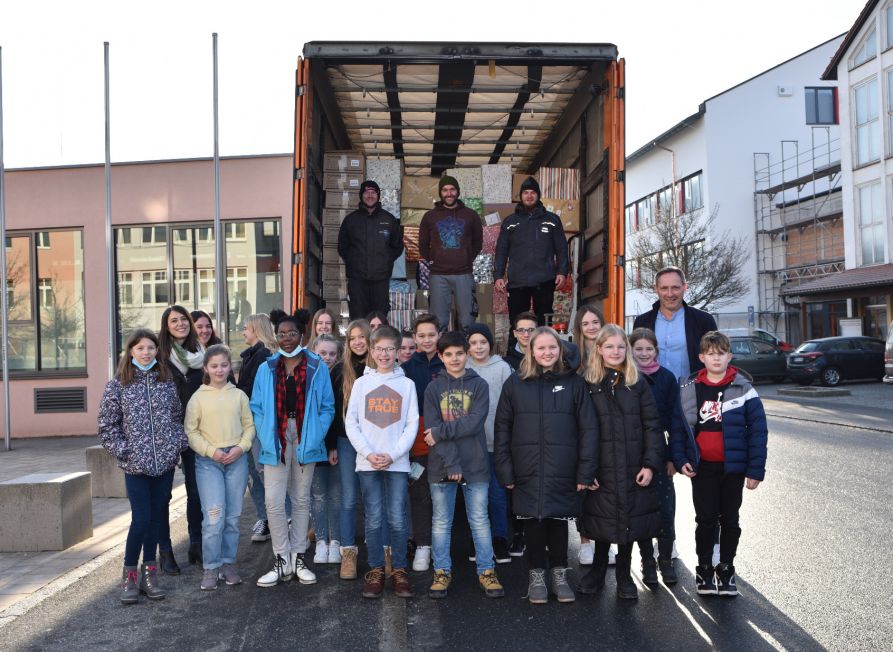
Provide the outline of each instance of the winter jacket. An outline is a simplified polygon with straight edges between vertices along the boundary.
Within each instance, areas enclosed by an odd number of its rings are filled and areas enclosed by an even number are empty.
[[[473,209],[467,208],[461,200],[457,200],[456,206],[450,209],[445,207],[442,202],[435,203],[435,207],[424,215],[420,225],[419,236],[419,250],[421,259],[430,262],[430,274],[449,275],[471,274],[473,270],[473,261],[480,254],[483,244],[483,230],[480,216]]]
[[[346,216],[340,226],[338,238],[338,253],[345,265],[347,277],[367,281],[377,281],[390,279],[394,263],[403,251],[403,241],[402,228],[398,220],[378,204],[372,214],[362,206]]]
[[[512,373],[512,369],[500,355],[491,355],[483,365],[479,365],[469,356],[467,367],[473,370],[487,382],[489,391],[489,408],[485,424],[485,432],[488,452],[493,452],[494,428],[495,415],[502,389],[505,382]]]
[[[409,453],[418,432],[418,403],[413,382],[406,377],[400,367],[396,367],[389,373],[381,373],[367,366],[363,376],[357,379],[352,389],[345,418],[345,430],[357,454],[356,471],[374,471],[367,457],[374,453],[387,453],[393,461],[386,471],[406,472],[410,470]]]
[[[566,363],[572,371],[579,371],[581,364],[581,357],[580,348],[572,342],[562,340],[563,354]],[[504,359],[514,370],[519,371],[520,364],[524,357],[524,353],[517,350],[517,345],[511,348],[507,353]]]
[[[250,450],[255,434],[255,430],[248,397],[230,382],[224,388],[218,389],[208,385],[202,385],[187,405],[184,425],[191,449],[205,457],[212,457],[216,449],[238,446],[245,452]]]
[[[262,363],[272,354],[262,342],[258,341],[254,345],[243,351],[240,355],[242,362],[236,387],[244,392],[249,399],[251,398],[255,376]]]
[[[343,379],[343,361],[340,361],[332,368],[330,373],[334,396],[334,402],[335,412],[332,423],[326,436],[326,448],[331,451],[337,449],[337,441],[338,437],[346,437],[343,418],[344,410]]]
[[[597,541],[623,544],[656,536],[660,529],[659,499],[653,483],[647,487],[638,486],[634,480],[642,467],[650,468],[655,474],[665,472],[665,443],[654,398],[646,380],[641,377],[633,386],[627,386],[619,374],[610,370],[605,379],[597,385],[587,384],[598,417],[599,427],[599,462],[596,477],[600,486],[596,491],[587,491],[584,499],[580,528],[582,534]]]
[[[519,203],[514,214],[510,215],[502,222],[497,242],[494,262],[496,279],[503,279],[508,265],[508,287],[532,287],[554,279],[558,274],[566,275],[569,269],[568,246],[562,223],[556,215],[545,210],[539,202],[531,214]]]
[[[134,382],[123,386],[119,380],[113,379],[107,383],[99,406],[98,431],[101,444],[117,461],[120,468],[126,473],[133,475],[161,476],[169,471],[176,465],[180,454],[189,445],[182,424],[182,407],[178,397],[176,384],[171,380],[159,382],[157,372],[135,369]]]
[[[695,372],[705,367],[699,358],[701,337],[708,332],[717,330],[716,322],[710,314],[701,310],[689,306],[683,301],[685,324],[686,342],[691,373]],[[653,303],[653,309],[635,317],[633,329],[643,327],[654,331],[658,312],[660,307],[660,301]]]
[[[327,461],[325,438],[334,416],[334,395],[327,367],[316,354],[304,349],[300,355],[306,356],[305,404],[299,445],[293,448],[298,464],[304,464]],[[277,352],[269,357],[258,370],[249,404],[253,416],[260,452],[257,459],[260,464],[275,466],[281,462],[282,454],[278,433],[275,389],[276,383],[276,369],[281,354]]]
[[[757,393],[750,382],[739,369],[723,394],[722,411],[722,433],[724,453],[724,469],[726,473],[744,473],[746,477],[760,481],[764,479],[767,454],[768,428],[763,405]],[[696,372],[683,381],[680,386],[680,396],[681,410],[677,411],[673,423],[670,441],[671,457],[676,468],[680,469],[688,462],[696,472],[700,461],[700,454],[695,435],[699,407],[697,401],[695,384],[699,380]]]
[[[171,374],[176,385],[178,395],[182,406],[181,421],[185,416],[185,409],[193,395],[203,384],[203,380],[204,374],[203,369],[195,369],[189,368],[185,374],[178,369],[171,361],[167,361],[166,364]]]
[[[401,368],[406,376],[414,382],[419,403],[418,410],[422,419],[424,418],[424,398],[426,389],[430,382],[440,374],[445,372],[445,368],[439,354],[430,359],[425,352],[417,351],[408,361],[402,364]],[[420,428],[411,452],[413,457],[428,455],[428,447],[424,440],[423,428]]]
[[[509,349],[505,355],[504,360],[514,371],[518,371],[520,364],[524,357],[524,352],[518,351],[517,344]]]
[[[668,369],[660,366],[657,371],[652,374],[640,373],[646,380],[651,390],[657,406],[664,441],[668,444],[668,435],[672,429],[673,413],[680,409],[679,398],[679,384],[674,374]],[[665,461],[670,462],[669,446],[665,446]]]
[[[458,380],[445,371],[428,385],[425,396],[427,418],[426,429],[431,429],[435,444],[430,450],[428,460],[428,481],[434,483],[440,482],[448,476],[461,473],[464,481],[475,483],[489,483],[489,463],[485,430],[485,424],[489,410],[489,399],[490,389],[486,381],[471,369],[466,369],[464,375]]]
[[[558,375],[549,372],[524,381],[515,373],[506,381],[500,398],[495,419],[494,452],[497,476],[501,486],[514,485],[512,496],[513,511],[516,515],[539,518],[570,518],[579,516],[582,496],[576,489],[577,484],[591,484],[597,468],[598,422],[583,379],[572,371]]]

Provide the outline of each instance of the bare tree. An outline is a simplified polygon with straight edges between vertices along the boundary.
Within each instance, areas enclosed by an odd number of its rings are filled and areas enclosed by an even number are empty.
[[[630,246],[632,256],[638,263],[642,285],[652,285],[655,273],[665,266],[676,266],[683,270],[689,284],[686,300],[688,304],[701,309],[714,309],[732,303],[749,292],[751,286],[742,270],[752,251],[752,244],[744,235],[736,236],[729,231],[718,232],[716,226],[719,210],[718,204],[706,217],[699,211],[688,212],[673,219],[670,210],[658,211],[658,219],[655,224],[642,231]]]

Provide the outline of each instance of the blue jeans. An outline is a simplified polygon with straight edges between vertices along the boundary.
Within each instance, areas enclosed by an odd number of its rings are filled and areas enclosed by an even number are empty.
[[[361,471],[357,473],[362,491],[365,511],[365,531],[369,565],[373,568],[384,568],[384,553],[383,546],[387,545],[383,537],[382,526],[386,511],[392,550],[392,561],[394,569],[406,567],[407,539],[406,506],[408,498],[408,472],[377,471]]]
[[[359,481],[356,469],[356,452],[352,445],[347,437],[338,437],[337,445],[338,457],[338,463],[337,467],[340,479],[341,494],[340,511],[340,541],[342,546],[356,546],[356,506],[358,498]],[[382,539],[383,545],[390,545],[390,535],[386,513],[382,513]]]
[[[258,469],[258,466],[251,450],[245,453],[248,458],[249,486],[249,494],[254,505],[258,519],[263,520],[267,520],[265,501],[265,492],[262,477]]]
[[[124,566],[136,566],[139,560],[141,549],[143,554],[143,564],[156,561],[156,552],[164,506],[168,504],[173,482],[174,468],[158,477],[139,474],[125,474],[125,484],[131,508],[131,522],[126,541],[124,562]]]
[[[235,562],[239,540],[239,521],[242,510],[243,499],[248,480],[248,457],[244,454],[228,466],[201,455],[196,455],[196,478],[203,512],[202,529],[202,547],[203,565],[205,569],[215,569]]]
[[[458,483],[452,482],[430,483],[433,512],[432,529],[432,550],[434,569],[451,570],[450,544]],[[475,548],[476,565],[478,574],[495,567],[488,513],[488,482],[462,484],[467,516]]]
[[[317,540],[327,542],[340,540],[341,493],[340,470],[335,466],[316,465],[314,473],[311,491],[312,501],[312,514]]]
[[[491,451],[488,455],[490,471],[490,475],[488,499],[492,536],[507,539],[508,535],[508,502],[507,493],[504,487],[499,484],[496,473],[494,455]]]

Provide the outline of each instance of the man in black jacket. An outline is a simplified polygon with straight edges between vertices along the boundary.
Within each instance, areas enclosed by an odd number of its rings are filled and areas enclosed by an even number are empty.
[[[545,325],[545,315],[552,313],[555,288],[563,284],[569,269],[567,241],[560,218],[546,210],[540,200],[541,194],[537,181],[529,176],[521,185],[521,196],[515,212],[502,222],[496,248],[495,261],[495,286],[500,290],[508,289],[509,318],[513,322],[517,314],[530,310],[531,298],[539,325]],[[508,265],[508,283],[504,278]]]
[[[402,229],[398,219],[381,207],[379,186],[373,181],[367,180],[360,186],[360,203],[359,208],[346,216],[340,227],[338,241],[338,252],[345,264],[348,286],[349,315],[351,319],[361,318],[374,310],[389,313],[389,283],[394,262],[403,251]]]
[[[699,357],[701,339],[706,332],[717,330],[716,322],[710,314],[687,305],[683,299],[688,287],[683,270],[677,267],[666,267],[657,272],[655,277],[654,288],[659,300],[653,304],[652,310],[637,316],[634,322],[634,328],[648,328],[655,332],[659,345],[659,363],[671,370],[679,378],[685,378],[704,367]]]

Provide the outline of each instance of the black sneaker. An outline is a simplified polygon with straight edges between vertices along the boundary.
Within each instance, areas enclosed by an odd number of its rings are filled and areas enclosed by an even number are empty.
[[[738,595],[735,576],[735,570],[733,565],[729,563],[720,563],[715,568],[715,574],[718,591],[718,595],[734,597]]]
[[[271,534],[268,525],[268,521],[264,519],[259,519],[252,529],[252,534],[251,541],[257,543],[264,542],[270,540]]]
[[[526,546],[524,540],[524,535],[516,533],[508,550],[509,555],[512,557],[519,557],[523,556],[526,549]]]
[[[492,542],[495,561],[499,564],[511,563],[511,557],[506,540],[501,537],[495,537]]]
[[[696,579],[697,593],[700,595],[717,595],[718,591],[715,572],[713,567],[709,565],[702,566],[700,565],[696,567]]]

